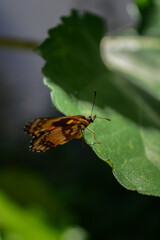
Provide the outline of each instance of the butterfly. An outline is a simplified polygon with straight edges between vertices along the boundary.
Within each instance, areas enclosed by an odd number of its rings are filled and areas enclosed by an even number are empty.
[[[94,105],[96,97],[96,90],[94,93],[94,98],[92,107],[91,114],[88,118],[83,115],[68,116],[52,118],[38,118],[33,121],[24,127],[25,132],[33,137],[32,141],[31,141],[29,149],[32,151],[39,152],[44,152],[49,149],[54,148],[59,145],[62,145],[66,143],[72,139],[78,139],[82,137],[83,137],[84,140],[84,130],[87,129],[93,134],[94,138],[97,143],[100,143],[96,138],[94,131],[93,131],[89,128],[88,127],[90,123],[93,123],[96,118],[98,118],[96,115],[92,116],[93,110]],[[111,120],[107,118],[106,118],[103,118],[109,121]]]

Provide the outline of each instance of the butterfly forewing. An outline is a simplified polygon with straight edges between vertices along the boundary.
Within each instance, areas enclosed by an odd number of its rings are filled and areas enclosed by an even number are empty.
[[[40,118],[36,119],[32,122],[25,126],[24,131],[25,129],[25,132],[33,136],[37,137],[41,135],[41,133],[45,132],[47,130],[53,126],[53,124],[61,120],[62,118],[63,120],[63,117],[60,117],[56,118]],[[65,116],[64,118],[66,118]]]
[[[66,117],[52,118],[42,118],[36,119],[25,128],[25,131],[29,134],[30,134],[34,137],[32,141],[30,146],[30,150],[43,152],[58,145],[63,144],[74,138],[80,138],[82,134],[81,133],[89,124],[88,120],[82,115],[77,115],[75,116]]]

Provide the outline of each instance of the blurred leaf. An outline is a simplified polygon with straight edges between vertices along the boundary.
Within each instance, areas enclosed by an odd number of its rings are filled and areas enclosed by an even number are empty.
[[[152,2],[154,1],[152,0],[136,0],[136,2],[138,5],[138,6],[142,8],[147,6]]]
[[[88,239],[88,235],[86,231],[82,228],[78,226],[69,226],[66,228],[60,230],[55,228],[47,223],[40,215],[39,212],[33,210],[20,207],[13,202],[7,198],[7,196],[2,193],[0,193],[0,233],[3,238],[1,239],[10,240],[32,240],[30,239],[39,240],[68,240],[73,239],[86,240]],[[73,238],[68,238],[70,237],[68,236],[73,237]]]
[[[34,212],[28,209],[24,209],[19,207],[8,199],[6,196],[1,193],[0,194],[0,227],[5,240],[11,239],[18,240],[32,240],[30,239],[39,240],[56,240],[60,239],[60,232],[46,225],[46,223]]]
[[[90,127],[96,134],[97,138],[102,144],[96,144],[92,134],[86,130],[85,133],[85,139],[99,157],[108,162],[113,166],[113,173],[120,183],[127,188],[132,190],[136,190],[141,193],[146,194],[160,195],[160,163],[159,159],[160,151],[159,145],[160,137],[159,130],[160,126],[159,115],[159,104],[156,99],[143,89],[115,74],[108,70],[103,64],[101,60],[99,47],[100,41],[105,32],[104,23],[101,19],[88,13],[81,16],[73,10],[71,17],[61,19],[64,23],[49,31],[49,38],[36,50],[46,61],[43,71],[45,77],[45,83],[51,90],[52,101],[58,110],[64,113],[73,115],[78,114],[90,115],[92,104],[93,92],[96,88],[98,94],[94,111],[99,117],[108,117],[112,119],[111,123],[104,120],[96,119],[94,123]]]
[[[159,100],[160,100],[160,67],[159,69],[160,63],[160,39],[144,37],[104,37],[101,43],[101,53],[105,64],[112,69],[121,73],[127,76],[131,80]]]
[[[142,16],[142,21],[139,27],[140,33],[144,35],[152,36],[156,37],[160,37],[160,1],[158,0],[138,0],[136,1]]]
[[[25,170],[21,169],[13,168],[7,168],[0,172],[1,179],[0,177],[0,187],[10,196],[19,203],[23,205],[23,206],[32,207],[39,209],[43,214],[47,215],[54,225],[58,227],[63,227],[66,225],[73,223],[74,218],[72,214],[64,200],[59,196],[57,192],[50,187],[40,176],[34,173],[34,174]]]

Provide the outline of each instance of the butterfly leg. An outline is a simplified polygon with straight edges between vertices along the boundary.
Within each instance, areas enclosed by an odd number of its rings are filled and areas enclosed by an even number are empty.
[[[88,130],[93,133],[94,138],[97,143],[100,144],[100,142],[96,139],[95,132],[91,130],[91,129],[87,127]]]

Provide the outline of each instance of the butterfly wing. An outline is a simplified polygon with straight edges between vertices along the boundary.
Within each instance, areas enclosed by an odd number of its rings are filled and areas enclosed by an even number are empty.
[[[56,147],[57,145],[61,145],[64,144],[74,138],[82,137],[81,136],[81,130],[77,124],[75,124],[74,127],[68,126],[63,127],[61,126],[58,127],[58,126],[51,130],[47,130],[37,137],[34,137],[32,141],[31,140],[30,149],[32,151],[43,152],[49,149]]]
[[[89,123],[83,115],[78,115],[74,116],[65,117],[53,118],[40,118],[36,119],[28,125],[25,126],[25,132],[33,136],[33,140],[31,141],[30,148],[31,151],[38,151],[43,152],[58,145],[63,144],[74,138],[79,138],[82,136],[82,132],[89,124]]]
[[[29,134],[34,137],[38,137],[39,136],[43,133],[45,133],[45,131],[50,129],[51,128],[57,123],[60,121],[65,120],[66,120],[66,121],[70,119],[70,117],[60,117],[56,118],[38,118],[33,121],[24,127],[24,131],[28,134]]]

